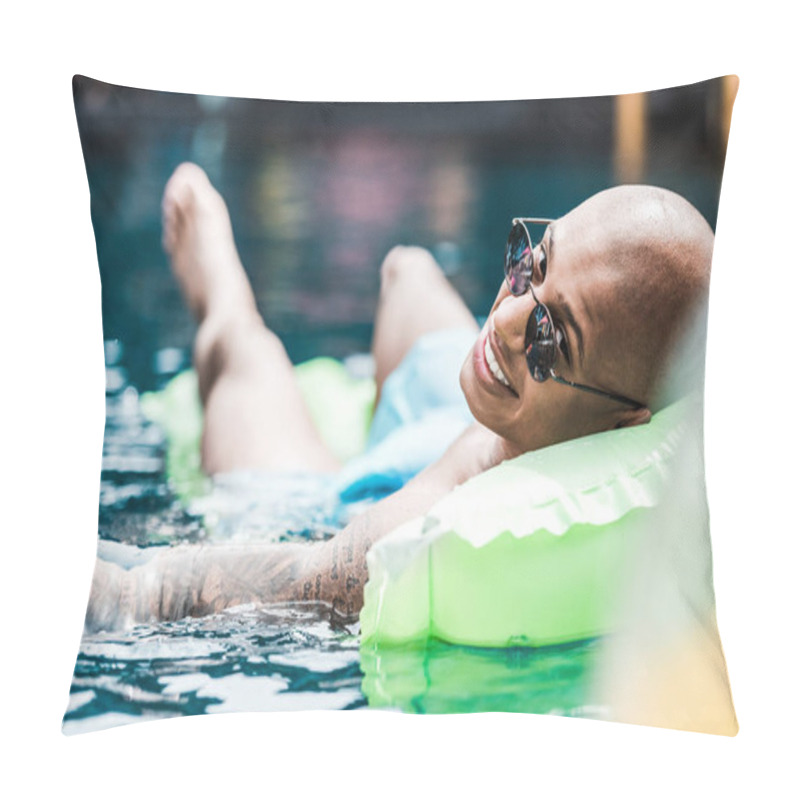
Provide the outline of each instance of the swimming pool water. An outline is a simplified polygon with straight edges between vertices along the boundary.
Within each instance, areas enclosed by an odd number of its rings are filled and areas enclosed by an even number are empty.
[[[233,711],[357,708],[367,704],[361,690],[357,637],[349,630],[333,630],[319,611],[287,608],[263,610],[249,607],[227,614],[153,625],[141,625],[124,634],[103,633],[83,636],[63,729],[67,733],[77,733],[144,719]]]
[[[587,642],[559,648],[497,650],[459,647],[440,642],[377,651],[359,648],[358,625],[332,627],[325,606],[304,605],[263,608],[244,606],[215,616],[136,626],[131,631],[83,634],[64,721],[65,734],[101,729],[140,720],[244,710],[358,709],[371,706],[423,713],[499,710],[598,716],[603,711],[592,707],[586,690],[597,643]],[[166,470],[167,440],[161,428],[142,414],[138,391],[127,382],[121,346],[107,348],[107,416],[103,450],[99,518],[100,552],[116,561],[132,563],[152,549],[179,542],[199,542],[253,533],[263,519],[263,503],[246,501],[252,487],[245,485],[235,504],[229,492],[213,514],[208,512],[216,497],[212,493],[187,505],[173,492]],[[279,538],[290,540],[327,538],[335,533],[326,517],[311,517],[301,526],[288,526]]]

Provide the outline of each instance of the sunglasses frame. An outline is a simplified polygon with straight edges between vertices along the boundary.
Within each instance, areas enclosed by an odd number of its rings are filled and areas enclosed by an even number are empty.
[[[531,363],[527,359],[527,353],[531,346],[527,333],[539,307],[543,309],[551,328],[553,328],[553,318],[547,306],[536,297],[530,276],[527,277],[527,285],[519,292],[514,292],[510,279],[511,270],[509,269],[508,246],[516,225],[520,225],[524,231],[531,254],[535,247],[526,223],[544,225],[551,225],[555,220],[547,218],[524,218],[514,217],[512,221],[512,228],[507,241],[506,250],[506,259],[504,265],[504,273],[506,285],[513,296],[521,298],[529,289],[535,304],[526,326],[526,360],[530,374],[536,382],[545,382],[548,377],[561,384],[599,396],[605,397],[629,406],[635,409],[644,409],[646,405],[625,396],[569,380],[558,375],[553,368],[531,367]],[[534,324],[535,330],[539,331],[539,324]]]

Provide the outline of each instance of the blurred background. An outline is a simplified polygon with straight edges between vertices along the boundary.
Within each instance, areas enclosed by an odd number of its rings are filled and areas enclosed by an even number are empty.
[[[75,104],[89,182],[101,280],[107,362],[125,364],[124,380],[143,390],[159,386],[187,364],[195,325],[183,304],[161,246],[160,199],[166,180],[180,161],[200,163],[228,203],[238,247],[267,324],[280,335],[295,363],[317,355],[340,357],[369,349],[382,258],[393,244],[418,244],[431,249],[476,316],[486,312],[501,280],[503,251],[512,216],[560,216],[593,193],[618,183],[645,182],[669,188],[688,198],[714,226],[736,78],[726,78],[645,94],[560,100],[424,104],[296,103],[163,93],[118,87],[75,76]]]

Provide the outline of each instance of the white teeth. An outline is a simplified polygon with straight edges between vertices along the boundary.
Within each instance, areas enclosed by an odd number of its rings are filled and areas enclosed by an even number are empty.
[[[491,372],[502,384],[510,388],[510,383],[505,375],[502,371],[497,361],[490,344],[488,337],[485,342],[485,349],[484,347],[485,356]]]

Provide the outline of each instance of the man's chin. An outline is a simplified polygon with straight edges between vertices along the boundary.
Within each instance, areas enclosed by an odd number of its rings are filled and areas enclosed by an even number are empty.
[[[462,369],[460,380],[461,389],[471,414],[475,421],[502,437],[502,434],[487,416],[479,401],[480,393],[477,379],[468,360]]]
[[[471,354],[465,361],[461,369],[459,380],[460,387],[472,415],[477,421],[483,423],[479,417],[479,410],[476,406],[475,399],[476,377],[472,368],[471,359]]]

